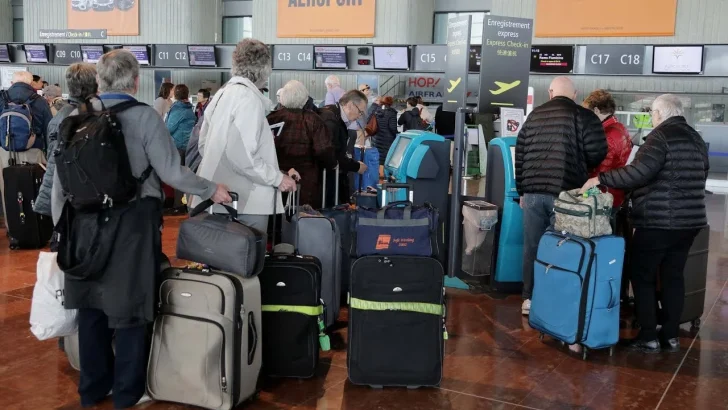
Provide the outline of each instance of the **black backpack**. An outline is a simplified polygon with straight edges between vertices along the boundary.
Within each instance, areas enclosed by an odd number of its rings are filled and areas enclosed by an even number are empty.
[[[57,147],[53,153],[56,159],[56,170],[64,193],[74,209],[85,211],[94,211],[128,203],[141,194],[141,186],[154,169],[150,165],[139,177],[135,177],[132,172],[122,128],[116,114],[132,107],[147,105],[136,101],[124,102],[108,109],[104,106],[102,111],[93,111],[90,100],[78,106],[79,114],[75,116],[70,116],[61,122]]]

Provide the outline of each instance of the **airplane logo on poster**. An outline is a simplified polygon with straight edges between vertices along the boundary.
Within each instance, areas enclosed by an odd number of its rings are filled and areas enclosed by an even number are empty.
[[[520,85],[521,82],[522,81],[518,80],[512,83],[506,83],[497,81],[493,82],[500,88],[497,90],[489,90],[491,94],[495,95],[499,95],[504,93]]]

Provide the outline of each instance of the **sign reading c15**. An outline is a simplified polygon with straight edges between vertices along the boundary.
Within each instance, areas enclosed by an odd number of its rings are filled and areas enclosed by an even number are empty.
[[[59,44],[61,43],[53,45],[54,52],[53,63],[59,65],[69,65],[82,62],[82,57],[80,45],[76,44]]]
[[[637,75],[643,74],[645,45],[588,45],[585,50],[586,54],[585,74]]]
[[[447,54],[447,45],[419,45],[414,47],[414,56],[413,61],[414,71],[430,72],[443,72],[446,70]]]
[[[186,45],[173,44],[175,45],[155,45],[155,66],[162,67],[189,67],[188,50]]]
[[[313,46],[309,45],[274,45],[273,50],[273,69],[284,70],[313,70]]]

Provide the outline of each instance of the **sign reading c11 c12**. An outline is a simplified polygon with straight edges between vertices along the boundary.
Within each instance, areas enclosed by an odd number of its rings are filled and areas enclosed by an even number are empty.
[[[501,107],[525,108],[527,101],[531,51],[531,43],[533,32],[533,19],[527,19],[488,15],[485,19],[483,26],[483,39],[480,78],[479,103],[479,112],[484,113],[498,114]]]
[[[447,25],[448,34],[447,39],[447,57],[445,75],[445,92],[443,104],[443,111],[455,112],[460,108],[466,106],[468,73],[469,69],[469,58],[471,23],[472,17],[469,15],[450,18]]]
[[[154,53],[155,51],[155,66],[162,67],[189,67],[188,50],[187,45],[181,44],[171,44],[165,45],[161,44],[155,46]]]

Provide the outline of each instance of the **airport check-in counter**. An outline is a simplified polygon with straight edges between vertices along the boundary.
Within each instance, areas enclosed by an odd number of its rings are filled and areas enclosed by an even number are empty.
[[[428,201],[439,210],[439,225],[437,235],[437,239],[439,253],[438,257],[445,265],[447,253],[445,242],[449,204],[450,160],[450,141],[435,133],[423,131],[408,131],[399,134],[390,148],[385,161],[384,170],[385,181],[389,183],[397,183],[408,184],[412,186],[412,202],[416,205],[422,205]],[[398,189],[393,192],[387,192],[387,202],[409,200],[404,189]]]
[[[498,236],[497,243],[495,269],[490,278],[490,284],[491,288],[498,291],[511,292],[522,289],[523,248],[523,216],[516,187],[515,172],[515,155],[516,137],[501,137],[491,140],[488,150],[484,201],[497,205],[499,212]]]

